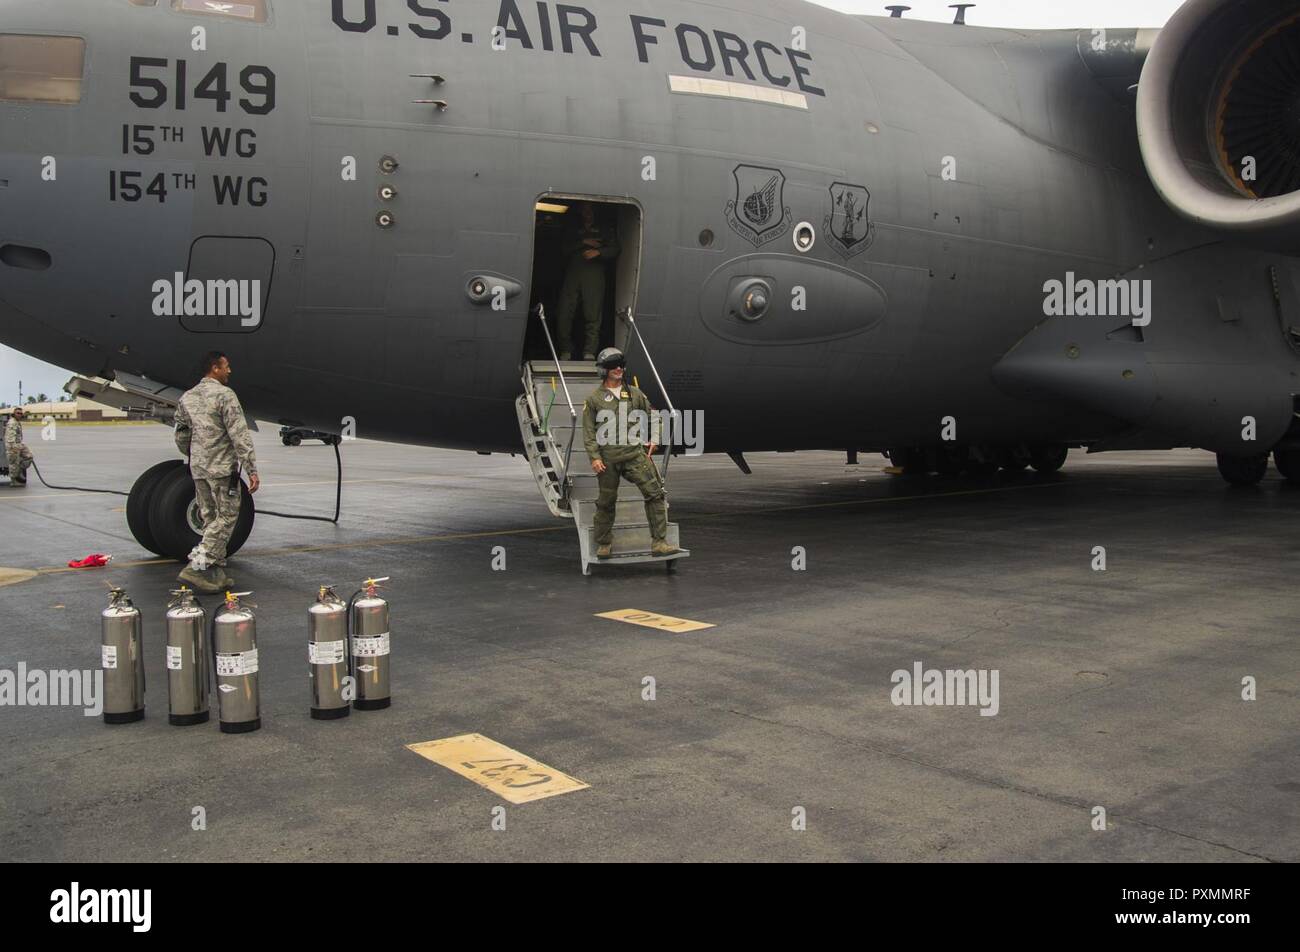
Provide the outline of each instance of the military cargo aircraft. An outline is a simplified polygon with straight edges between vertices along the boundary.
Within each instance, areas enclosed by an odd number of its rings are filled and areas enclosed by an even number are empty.
[[[601,343],[621,345],[656,402],[707,418],[706,450],[731,453],[825,449],[885,452],[908,472],[1061,466],[1069,449],[1208,448],[1230,483],[1258,483],[1272,458],[1285,478],[1300,482],[1300,265],[1300,1],[1189,0],[1161,32],[1090,24],[1072,31],[1025,31],[842,14],[798,0],[59,0],[0,2],[0,341],[83,375],[86,392],[124,393],[164,411],[196,378],[194,363],[211,348],[229,353],[246,411],[284,426],[479,452],[525,452],[552,511],[570,517],[586,463],[573,464],[573,413],[592,381],[590,364],[557,359],[576,343],[555,338],[564,235],[579,203],[590,201],[621,238],[609,275]],[[127,510],[136,538],[157,553],[183,556],[193,542],[192,492],[180,461],[164,462],[140,477]]]

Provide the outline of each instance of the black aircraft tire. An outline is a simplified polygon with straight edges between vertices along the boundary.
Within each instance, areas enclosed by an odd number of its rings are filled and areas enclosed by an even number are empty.
[[[1267,471],[1269,459],[1267,454],[1256,456],[1240,457],[1217,454],[1217,463],[1220,474],[1230,485],[1242,487],[1256,486],[1263,479]]]
[[[1291,485],[1300,485],[1300,449],[1293,449],[1283,450],[1279,449],[1274,451],[1274,462],[1278,470]]]
[[[174,470],[184,470],[187,464],[182,460],[169,460],[158,464],[145,471],[134,483],[127,500],[126,511],[128,526],[133,536],[142,547],[156,555],[165,556],[150,528],[149,519],[150,503],[159,484],[166,475]]]
[[[1050,474],[1055,473],[1062,469],[1068,459],[1069,447],[1056,445],[1052,446],[1035,447],[1031,452],[1030,464],[1039,474]]]
[[[187,468],[167,475],[155,490],[149,512],[150,528],[159,546],[159,554],[182,562],[187,560],[192,549],[198,544],[200,536],[190,524],[188,516],[196,496],[193,481]],[[228,546],[227,555],[232,556],[240,550],[251,533],[255,519],[255,509],[252,496],[241,480],[241,507],[238,521]]]

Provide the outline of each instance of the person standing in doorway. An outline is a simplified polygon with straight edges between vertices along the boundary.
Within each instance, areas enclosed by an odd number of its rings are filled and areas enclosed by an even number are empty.
[[[621,250],[617,230],[599,221],[594,205],[585,201],[577,207],[579,217],[567,233],[563,249],[566,271],[559,302],[557,327],[561,360],[573,359],[573,323],[581,301],[585,329],[583,359],[594,361],[600,340],[603,306],[605,302],[607,265],[619,257]]]

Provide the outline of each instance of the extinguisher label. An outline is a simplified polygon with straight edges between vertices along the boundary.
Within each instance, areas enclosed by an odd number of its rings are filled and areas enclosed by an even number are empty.
[[[258,655],[256,648],[246,652],[229,654],[216,654],[216,675],[228,677],[256,674],[259,670]]]
[[[167,668],[170,670],[182,670],[183,666],[183,648],[179,646],[173,646],[169,645],[167,648]]]
[[[390,655],[390,633],[384,633],[379,635],[370,637],[354,637],[352,643],[352,653],[354,657],[378,657]]]
[[[105,669],[117,669],[117,647],[112,645],[102,645],[102,667]]]
[[[317,642],[309,642],[309,663],[313,665],[340,664],[346,660],[346,642],[340,639],[339,641]]]

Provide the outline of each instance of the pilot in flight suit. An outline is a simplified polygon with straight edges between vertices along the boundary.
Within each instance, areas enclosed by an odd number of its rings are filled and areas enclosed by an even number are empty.
[[[563,248],[566,265],[565,277],[560,297],[557,320],[558,344],[561,359],[572,359],[573,323],[581,298],[585,327],[584,359],[594,360],[599,343],[602,316],[601,312],[605,299],[607,262],[618,258],[621,248],[616,229],[598,222],[594,205],[585,202],[578,206],[581,221],[568,232]]]
[[[602,372],[603,384],[585,400],[583,420],[585,446],[598,480],[599,491],[594,527],[598,558],[607,559],[612,556],[613,527],[621,478],[626,478],[640,489],[645,501],[645,510],[652,537],[652,555],[667,556],[679,551],[667,542],[668,523],[665,491],[662,479],[652,458],[658,437],[658,416],[642,391],[625,383],[626,358],[618,349],[610,348],[602,352],[597,365]],[[649,422],[649,447],[635,439],[634,425],[629,425],[627,433],[619,434],[613,421],[628,420],[632,411],[642,411]],[[616,434],[613,440],[601,438],[612,431]],[[620,405],[627,407],[620,415]]]

